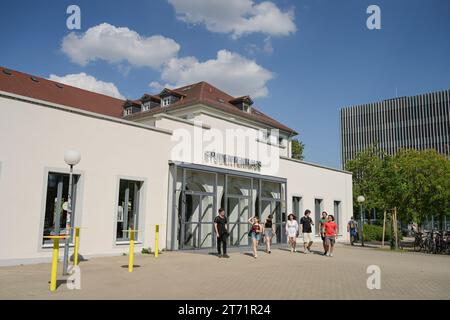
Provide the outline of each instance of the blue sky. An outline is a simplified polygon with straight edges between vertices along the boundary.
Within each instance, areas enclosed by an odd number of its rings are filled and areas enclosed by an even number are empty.
[[[205,1],[208,7],[199,12],[194,5],[201,0],[192,0],[192,8],[177,0],[127,1],[0,1],[0,42],[0,65],[45,77],[84,73],[96,81],[111,82],[124,98],[138,98],[145,92],[156,92],[159,85],[175,85],[191,79],[198,80],[206,69],[211,82],[224,83],[233,94],[240,94],[243,89],[256,96],[255,105],[281,122],[297,130],[306,146],[306,161],[340,168],[339,107],[391,98],[450,88],[450,0],[370,0],[304,0],[273,0],[270,7],[261,7],[261,1],[221,2],[236,6],[236,10],[214,10],[214,0]],[[126,34],[136,33],[141,40],[160,35],[168,52],[161,52],[163,63],[137,56],[123,48],[121,41],[113,42],[114,50],[100,48],[83,37],[88,29],[97,27],[105,22],[110,31],[123,26],[127,28]],[[71,3],[81,7],[81,29],[68,41],[71,31],[66,28],[66,9]],[[367,7],[374,4],[381,8],[381,30],[370,30],[366,27]],[[263,17],[258,23],[251,22],[263,9],[280,15],[284,19],[271,21]],[[224,60],[249,72],[245,75],[222,71]],[[83,51],[77,47],[73,52],[62,48],[63,38],[70,44],[84,43]],[[235,19],[234,15],[242,4],[246,4],[249,11]],[[172,64],[167,67],[169,57]]]

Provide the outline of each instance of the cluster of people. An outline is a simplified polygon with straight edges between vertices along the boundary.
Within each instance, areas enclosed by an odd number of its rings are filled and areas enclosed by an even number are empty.
[[[292,252],[297,252],[296,246],[297,244],[297,239],[301,233],[303,237],[304,254],[312,253],[310,249],[313,243],[313,233],[312,229],[315,224],[310,216],[311,212],[310,210],[306,210],[303,216],[298,223],[296,216],[292,213],[288,215],[288,220],[286,224],[286,233],[288,238],[288,242]],[[319,221],[319,233],[321,237],[324,251],[322,255],[332,257],[335,243],[338,236],[338,228],[333,215],[328,215],[324,210]]]
[[[311,247],[313,243],[313,230],[314,222],[310,216],[311,210],[306,210],[303,216],[298,223],[296,216],[292,213],[288,215],[288,219],[285,230],[290,248],[291,252],[296,252],[297,239],[301,233],[303,237],[304,254],[311,253]],[[247,222],[252,226],[248,234],[251,239],[254,259],[258,257],[257,250],[260,242],[263,238],[267,253],[271,254],[271,243],[272,239],[276,234],[276,230],[272,215],[269,215],[262,224],[259,217],[251,217]],[[319,232],[322,239],[324,252],[323,255],[332,257],[335,243],[338,236],[338,228],[333,215],[328,215],[324,210],[319,221]],[[227,227],[227,220],[224,209],[219,209],[219,215],[215,218],[214,223],[217,239],[217,249],[219,257],[230,258],[227,254],[227,238],[228,234]]]
[[[260,223],[260,219],[257,217],[253,217],[248,220],[249,224],[251,224],[251,228],[248,234],[252,241],[253,253],[254,258],[257,258],[257,252],[258,246],[263,236],[266,247],[266,252],[270,254],[271,252],[271,242],[276,233],[275,226],[273,222],[273,216],[269,215],[263,224]],[[227,254],[227,241],[228,233],[227,226],[228,222],[224,209],[220,208],[219,211],[219,215],[215,218],[214,222],[214,226],[216,234],[217,240],[217,246],[218,256],[222,258],[230,258]]]

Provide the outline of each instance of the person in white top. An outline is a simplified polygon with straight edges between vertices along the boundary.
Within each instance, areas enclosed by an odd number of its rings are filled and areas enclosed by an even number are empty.
[[[296,216],[292,213],[288,215],[288,220],[286,224],[286,234],[288,238],[288,242],[291,248],[291,252],[296,252],[296,239],[298,235],[299,227],[298,223],[296,220]]]

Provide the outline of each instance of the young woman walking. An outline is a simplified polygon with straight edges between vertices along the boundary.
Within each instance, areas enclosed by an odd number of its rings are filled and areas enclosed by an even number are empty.
[[[296,216],[292,213],[288,215],[288,220],[286,224],[286,234],[288,238],[288,242],[291,248],[291,252],[296,252],[296,239],[298,235],[299,227],[298,223],[296,220]]]
[[[264,237],[264,241],[266,246],[266,252],[270,254],[271,252],[271,241],[273,237],[275,234],[275,227],[273,223],[273,216],[271,215],[269,215],[265,221],[264,225],[264,229],[263,233]]]
[[[252,240],[254,258],[257,258],[257,251],[258,245],[261,239],[262,227],[260,224],[259,218],[255,216],[255,217],[250,218],[248,221],[251,225],[250,235]]]

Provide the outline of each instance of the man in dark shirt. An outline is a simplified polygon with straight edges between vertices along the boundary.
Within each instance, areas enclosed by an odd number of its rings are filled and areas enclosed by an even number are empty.
[[[219,259],[220,257],[229,258],[227,254],[227,243],[226,245],[228,233],[227,226],[227,218],[226,218],[224,209],[220,208],[222,209],[219,209],[219,214],[214,220],[214,224],[217,240],[217,247],[218,255]],[[222,252],[221,247],[223,247],[223,255],[222,257]]]
[[[304,253],[311,253],[310,248],[313,243],[313,240],[312,225],[315,225],[310,217],[311,210],[306,210],[303,217],[300,219],[300,223],[302,234],[303,232],[304,249]]]

